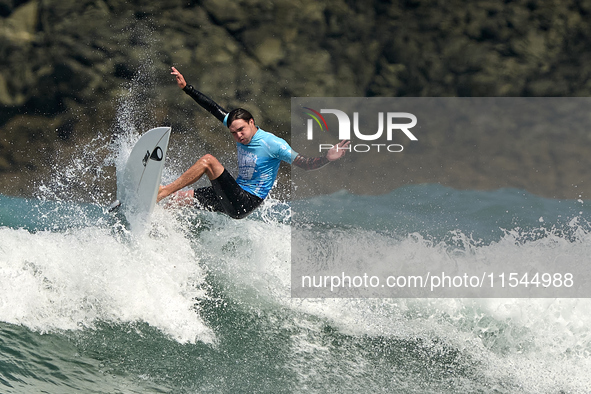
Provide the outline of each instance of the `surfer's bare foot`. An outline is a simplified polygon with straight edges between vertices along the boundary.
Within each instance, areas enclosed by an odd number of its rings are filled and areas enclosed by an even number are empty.
[[[168,196],[169,195],[165,193],[165,189],[164,186],[161,185],[159,188],[158,194],[157,197],[157,202],[161,202],[160,201]]]

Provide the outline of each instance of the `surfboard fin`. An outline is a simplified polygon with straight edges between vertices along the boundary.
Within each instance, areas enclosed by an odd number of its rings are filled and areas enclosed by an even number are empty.
[[[121,202],[118,200],[116,200],[112,203],[111,203],[108,209],[108,212],[112,212],[117,210],[121,205]]]

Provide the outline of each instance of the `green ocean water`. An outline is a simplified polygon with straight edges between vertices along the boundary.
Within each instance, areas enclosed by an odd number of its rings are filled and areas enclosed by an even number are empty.
[[[400,254],[412,249],[415,256],[468,252],[480,259],[523,259],[543,247],[547,254],[589,261],[590,234],[588,222],[591,212],[586,201],[544,199],[519,190],[459,191],[436,185],[414,185],[379,196],[355,196],[345,192],[289,204],[271,199],[258,213],[238,222],[221,215],[188,209],[168,210],[158,206],[145,233],[130,233],[121,217],[107,213],[101,205],[39,198],[31,200],[0,196],[0,393],[162,393],[239,392],[284,393],[333,392],[444,393],[470,392],[523,393],[590,392],[590,299],[435,299],[297,299],[290,296],[290,211],[307,212],[307,219],[316,232],[328,231],[336,220],[352,235],[371,230],[392,238]],[[326,206],[343,206],[344,215],[327,214]]]

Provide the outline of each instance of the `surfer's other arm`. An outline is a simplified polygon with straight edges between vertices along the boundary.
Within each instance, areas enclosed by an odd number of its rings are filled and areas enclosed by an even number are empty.
[[[177,84],[183,91],[195,100],[198,104],[209,112],[222,122],[224,122],[224,119],[229,112],[223,108],[210,98],[197,90],[191,85],[187,84],[182,74],[173,66],[171,74],[175,76]]]
[[[345,153],[351,141],[344,140],[339,143],[330,149],[325,156],[309,158],[298,154],[298,156],[293,160],[292,164],[305,170],[313,170],[318,169],[324,166],[330,162],[340,159]]]

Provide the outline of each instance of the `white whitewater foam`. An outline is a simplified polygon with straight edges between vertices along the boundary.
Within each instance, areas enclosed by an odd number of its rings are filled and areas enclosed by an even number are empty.
[[[143,321],[161,330],[179,342],[214,341],[213,333],[204,323],[195,308],[195,299],[205,297],[205,292],[201,287],[204,281],[203,272],[189,242],[183,233],[174,228],[174,221],[168,221],[162,209],[158,207],[155,214],[159,221],[158,230],[151,233],[114,235],[110,229],[93,227],[69,230],[65,232],[34,232],[0,227],[0,319],[5,322],[23,325],[36,331],[71,330],[94,326],[98,322],[126,323]]]
[[[591,388],[591,380],[588,375],[591,365],[591,299],[478,299],[294,299],[290,298],[290,227],[284,224],[245,220],[226,222],[211,232],[202,234],[200,241],[202,248],[210,252],[209,266],[227,281],[227,294],[241,304],[265,309],[288,308],[294,312],[294,325],[311,325],[310,332],[321,331],[320,325],[329,323],[343,333],[355,336],[381,336],[432,344],[435,352],[443,346],[461,351],[472,364],[479,365],[482,378],[495,384],[521,387],[527,392],[554,392],[559,391],[588,392]],[[591,240],[584,231],[573,240],[566,240],[553,233],[532,241],[524,241],[518,232],[508,232],[500,241],[487,245],[470,244],[470,240],[465,236],[466,247],[452,252],[444,245],[431,243],[416,233],[396,242],[375,242],[368,246],[383,245],[388,251],[363,250],[360,242],[340,257],[355,259],[361,257],[350,252],[357,247],[363,253],[395,255],[414,259],[419,265],[458,258],[464,263],[495,263],[502,260],[537,259],[542,263],[565,257],[586,261]],[[309,338],[296,338],[294,351],[307,355],[322,350],[312,334]],[[318,317],[318,323],[302,318],[301,313]]]

